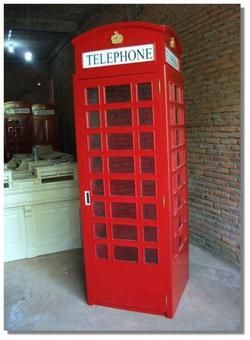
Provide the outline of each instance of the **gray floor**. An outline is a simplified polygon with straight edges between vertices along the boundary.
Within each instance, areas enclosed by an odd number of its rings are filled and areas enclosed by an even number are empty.
[[[191,332],[241,332],[240,279],[240,274],[237,268],[213,256],[209,253],[195,246],[191,246],[191,267],[190,280],[177,311],[175,318],[171,320],[164,317],[95,306],[88,306],[85,301],[81,254],[81,250],[75,250],[48,255],[35,258],[5,263],[5,329],[11,332],[62,331],[85,331],[92,332],[103,331],[178,332],[182,331]]]

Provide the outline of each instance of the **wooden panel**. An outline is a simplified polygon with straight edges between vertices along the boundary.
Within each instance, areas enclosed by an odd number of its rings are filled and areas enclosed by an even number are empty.
[[[4,135],[5,141],[5,158],[8,159],[15,153],[31,153],[32,145],[32,135],[33,137],[32,128],[31,115],[13,115],[9,116],[5,116],[5,131]]]
[[[52,145],[54,149],[58,149],[58,139],[57,124],[57,120],[56,116],[33,116],[34,136],[34,144],[45,145],[51,144]]]
[[[9,208],[4,211],[4,224],[5,228],[4,231],[5,253],[5,261],[10,261],[15,260],[26,257],[27,246],[27,242],[25,226],[24,214],[22,206],[15,208]]]

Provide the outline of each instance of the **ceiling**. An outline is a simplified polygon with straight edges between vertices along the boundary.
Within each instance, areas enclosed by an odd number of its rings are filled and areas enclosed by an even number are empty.
[[[37,4],[4,4],[4,39],[7,41],[9,30],[13,31],[10,39],[16,46],[15,53],[11,53],[5,48],[4,56],[7,63],[14,63],[23,62],[23,53],[28,50],[32,52],[35,60],[38,62],[48,62],[57,54],[59,50],[75,36],[84,30],[84,28],[91,17],[101,10],[103,5],[99,4],[80,5],[74,4],[49,5]]]

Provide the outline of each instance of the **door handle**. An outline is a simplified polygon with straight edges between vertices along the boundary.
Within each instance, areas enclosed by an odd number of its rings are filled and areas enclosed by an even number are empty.
[[[86,206],[90,206],[91,202],[90,204],[90,191],[84,191],[84,195],[85,203]]]

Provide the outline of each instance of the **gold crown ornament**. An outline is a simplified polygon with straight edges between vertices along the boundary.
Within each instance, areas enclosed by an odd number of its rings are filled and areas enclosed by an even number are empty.
[[[114,31],[113,35],[111,37],[111,43],[114,44],[121,44],[123,41],[123,35],[117,31]]]
[[[171,37],[170,40],[170,46],[171,48],[175,48],[176,44],[175,42],[175,38],[173,37]]]

